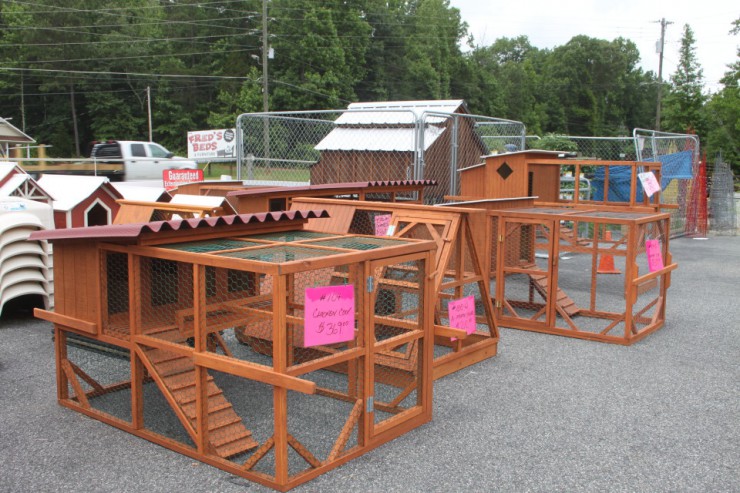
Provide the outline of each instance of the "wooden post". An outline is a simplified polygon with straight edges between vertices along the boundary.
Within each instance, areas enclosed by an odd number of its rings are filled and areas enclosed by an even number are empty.
[[[272,315],[273,321],[272,333],[273,339],[273,368],[277,373],[285,374],[287,369],[287,326],[286,313],[287,307],[286,276],[275,274],[272,279],[273,283]],[[287,389],[276,385],[273,390],[274,430],[275,481],[282,486],[288,482],[288,440],[287,425],[288,421],[287,396]]]
[[[193,277],[192,287],[193,293],[194,348],[196,353],[202,353],[207,351],[206,334],[207,334],[205,300],[206,290],[205,267],[194,263],[192,267]],[[197,441],[196,446],[199,453],[204,454],[208,453],[208,405],[207,372],[205,367],[195,364],[196,418],[196,429]]]
[[[375,299],[375,292],[377,292],[377,280],[375,280],[373,292],[369,290],[364,286],[361,287],[361,294],[360,298],[364,307],[366,308],[363,320],[363,338],[365,353],[361,360],[364,371],[362,413],[359,422],[361,426],[357,429],[365,431],[361,437],[358,433],[358,443],[365,444],[370,441],[373,427],[374,417],[374,409],[367,405],[369,400],[374,396],[374,366],[373,347],[375,343],[374,315]],[[362,278],[368,280],[373,274],[371,263],[368,260],[362,263],[364,274]]]
[[[66,360],[67,356],[66,339],[66,332],[61,329],[59,325],[55,324],[54,325],[55,356],[56,362],[57,397],[60,401],[69,399],[69,392],[67,379],[62,368],[62,362]]]

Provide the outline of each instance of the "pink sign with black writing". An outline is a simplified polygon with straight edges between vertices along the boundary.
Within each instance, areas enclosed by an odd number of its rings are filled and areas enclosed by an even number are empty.
[[[449,321],[449,325],[453,328],[465,330],[467,334],[473,334],[476,330],[475,300],[473,296],[470,296],[455,300],[450,301],[448,305]],[[452,340],[456,340],[456,338],[452,338]]]
[[[661,189],[660,185],[657,180],[654,173],[651,171],[647,172],[639,173],[638,176],[645,192],[648,197],[650,197],[655,193],[660,191]]]
[[[305,290],[304,333],[304,347],[332,344],[352,340],[355,336],[355,302],[353,285],[339,285],[310,288]]]
[[[645,246],[648,262],[648,267],[650,272],[654,272],[660,270],[664,268],[660,243],[658,239],[651,239],[645,241]]]
[[[391,214],[380,214],[374,216],[375,230],[375,236],[387,236],[391,220]]]

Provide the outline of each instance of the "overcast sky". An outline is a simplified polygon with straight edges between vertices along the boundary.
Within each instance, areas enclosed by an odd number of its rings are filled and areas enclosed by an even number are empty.
[[[719,81],[727,70],[727,65],[735,61],[740,35],[729,35],[733,20],[740,18],[740,2],[727,0],[553,0],[450,0],[451,6],[459,9],[463,20],[467,22],[477,45],[487,46],[500,37],[528,36],[531,44],[539,48],[550,48],[567,43],[572,37],[581,34],[600,39],[612,40],[620,36],[632,40],[640,51],[641,65],[645,71],[651,70],[657,74],[659,61],[655,43],[660,39],[660,18],[674,23],[667,26],[665,39],[663,77],[665,81],[674,73],[679,56],[680,41],[684,25],[689,23],[694,33],[697,58],[703,70],[706,89],[714,91],[721,87]]]

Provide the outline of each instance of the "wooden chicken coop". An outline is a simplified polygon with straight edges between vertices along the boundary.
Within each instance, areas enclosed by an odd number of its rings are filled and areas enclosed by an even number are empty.
[[[326,209],[330,217],[309,219],[308,226],[311,230],[332,233],[372,234],[382,236],[431,240],[437,244],[434,268],[435,274],[434,327],[435,339],[434,378],[439,378],[497,354],[499,334],[493,312],[483,254],[476,246],[472,224],[484,224],[487,217],[484,210],[407,204],[296,197],[291,204],[295,210]],[[454,314],[455,309],[466,302],[474,315],[464,329]]]
[[[318,232],[305,229],[307,220],[328,216],[324,210],[264,213],[37,232],[34,239],[53,241],[56,260],[56,311],[36,310],[36,316],[54,323],[57,391],[60,404],[146,439],[229,472],[285,492],[431,419],[434,334],[434,241]],[[415,356],[409,365],[409,348]]]
[[[620,162],[562,159],[545,150],[486,156],[483,164],[461,170],[461,196],[450,197],[453,206],[487,210],[487,220],[474,224],[475,238],[480,250],[486,253],[483,263],[490,280],[497,322],[501,326],[621,344],[632,344],[664,325],[667,290],[670,285],[670,274],[676,267],[669,250],[670,215],[661,211],[659,192],[648,197],[639,186],[638,173],[650,171],[660,180],[660,163]],[[601,178],[602,195],[584,194],[582,188],[594,184],[585,175]],[[618,195],[626,200],[613,201],[611,191],[617,183],[621,189]],[[569,181],[562,180],[564,176],[577,177]]]

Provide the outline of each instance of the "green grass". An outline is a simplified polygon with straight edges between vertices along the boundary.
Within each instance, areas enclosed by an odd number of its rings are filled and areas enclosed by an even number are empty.
[[[253,180],[289,181],[306,182],[310,180],[310,171],[306,168],[271,168],[255,167],[253,171]],[[236,180],[236,163],[209,163],[204,170],[204,179],[218,179],[223,175],[229,175]],[[247,179],[246,170],[243,170],[242,179]]]

